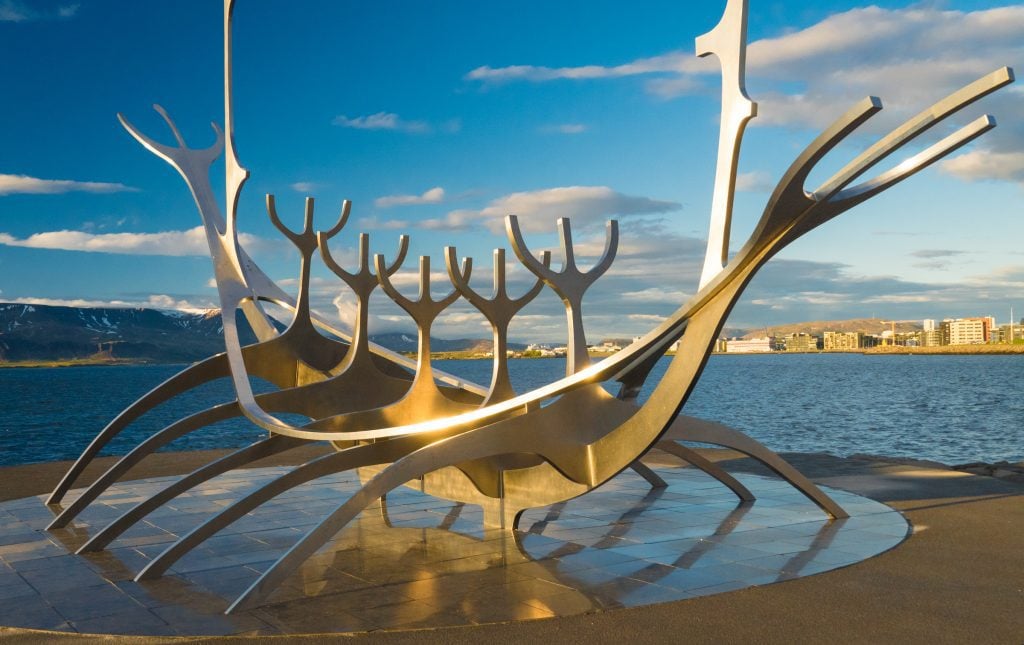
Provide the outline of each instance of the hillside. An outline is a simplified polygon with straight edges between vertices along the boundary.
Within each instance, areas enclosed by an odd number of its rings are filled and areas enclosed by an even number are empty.
[[[94,362],[143,362],[166,363],[193,362],[224,351],[223,329],[218,309],[195,313],[150,309],[86,308],[0,303],[0,363],[89,361]],[[432,337],[431,344],[434,352],[489,352],[492,344],[489,339],[444,339]],[[371,341],[397,352],[417,352],[417,337],[414,332],[373,335]],[[239,331],[243,344],[253,343],[256,339],[244,318],[239,317]],[[509,349],[522,350],[526,345],[510,342]]]
[[[224,350],[223,332],[219,311],[191,313],[150,309],[85,308],[15,304],[0,304],[0,361],[49,361],[95,357],[145,362],[189,362],[199,360]],[[240,335],[244,344],[255,342],[255,336],[244,320],[239,323]]]
[[[891,330],[892,326],[881,319],[873,318],[856,319],[835,321],[813,321],[771,326],[767,328],[767,335],[785,336],[797,333],[805,333],[820,336],[826,331],[853,332],[860,331],[866,333],[879,335],[884,331]],[[918,322],[898,322],[895,326],[896,333],[902,333],[918,331],[922,330],[922,324]],[[746,332],[741,338],[747,339],[765,337],[766,329],[757,329]]]

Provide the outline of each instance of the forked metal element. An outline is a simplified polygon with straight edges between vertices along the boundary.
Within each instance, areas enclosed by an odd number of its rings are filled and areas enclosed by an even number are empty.
[[[350,202],[346,199],[339,222],[327,232],[319,232],[317,238],[321,256],[326,266],[349,287],[355,296],[356,308],[356,316],[352,326],[351,348],[341,364],[337,367],[337,371],[358,370],[366,376],[373,370],[383,376],[372,357],[370,350],[368,322],[370,297],[379,284],[377,276],[371,271],[369,264],[369,235],[361,232],[358,239],[358,269],[354,274],[341,267],[331,254],[328,242],[344,227],[349,215]],[[409,236],[402,235],[399,240],[399,248],[394,262],[385,268],[387,277],[392,275],[402,266],[408,251]]]
[[[133,136],[180,171],[196,198],[210,244],[225,325],[226,352],[179,374],[135,403],[99,435],[52,496],[58,500],[105,442],[149,408],[214,377],[230,375],[238,398],[165,427],[122,459],[54,521],[62,526],[147,453],[214,420],[242,413],[272,436],[198,469],[136,506],[84,544],[82,551],[100,549],[151,511],[200,481],[310,440],[333,441],[337,452],[296,467],[208,519],[169,547],[139,574],[139,580],[157,576],[216,532],[285,491],[330,474],[357,469],[365,484],[289,549],[228,610],[257,605],[297,567],[369,505],[396,487],[412,482],[430,494],[485,507],[485,522],[511,530],[525,509],[565,502],[598,486],[631,465],[642,474],[648,470],[637,460],[653,447],[661,447],[709,473],[749,502],[751,493],[723,469],[677,441],[697,441],[736,449],[764,463],[834,518],[847,517],[842,508],[776,454],[744,434],[725,427],[679,415],[704,366],[725,319],[751,278],[769,259],[806,232],[905,179],[995,126],[993,118],[985,115],[876,177],[854,184],[867,171],[958,110],[1014,80],[1010,69],[997,70],[927,109],[857,156],[815,191],[805,190],[808,176],[824,157],[882,108],[879,100],[869,96],[840,117],[801,153],[779,182],[749,240],[729,259],[729,230],[738,154],[745,125],[756,109],[743,92],[746,1],[730,0],[720,25],[697,42],[700,54],[716,53],[723,66],[723,116],[708,252],[698,293],[649,333],[615,355],[591,366],[587,357],[581,306],[585,290],[608,268],[616,252],[619,231],[609,222],[604,255],[588,273],[576,267],[569,222],[559,220],[564,263],[558,272],[529,252],[515,216],[506,219],[507,234],[521,263],[558,293],[566,307],[570,347],[566,378],[517,396],[508,382],[504,349],[509,321],[540,288],[540,281],[520,299],[510,299],[505,290],[503,254],[496,254],[494,295],[487,300],[469,287],[471,261],[458,268],[454,248],[445,250],[449,274],[456,289],[437,301],[430,294],[430,258],[421,258],[419,298],[404,297],[390,281],[408,249],[403,238],[396,261],[389,265],[377,254],[370,272],[368,237],[359,237],[359,271],[349,274],[333,260],[327,242],[345,226],[350,208],[346,201],[338,222],[328,231],[313,235],[313,200],[307,200],[303,230],[292,231],[280,224],[273,198],[268,198],[269,217],[298,248],[302,259],[298,299],[293,301],[256,266],[241,247],[234,231],[237,197],[247,173],[237,161],[231,141],[230,64],[225,69],[228,219],[221,218],[209,185],[208,168],[226,142],[222,132],[208,150],[188,150],[173,123],[165,116],[179,145],[176,149],[152,142],[126,123]],[[430,364],[430,329],[438,317],[461,293],[490,320],[495,336],[495,369],[489,390],[439,373]],[[417,322],[420,349],[414,378],[392,366],[410,366],[405,358],[368,359],[379,353],[367,340],[367,304],[377,284]],[[309,311],[309,265],[318,247],[325,262],[356,294],[358,312],[350,344],[324,337],[314,327],[331,328]],[[679,349],[645,403],[636,406],[637,395],[655,363],[676,340]],[[272,300],[295,312],[289,327],[279,334],[259,305]],[[241,348],[236,323],[239,308],[257,331],[258,344]],[[259,374],[281,389],[254,397],[248,382]],[[285,411],[306,415],[311,422],[297,427],[273,415]],[[225,0],[225,44],[228,55],[232,0]],[[623,383],[619,397],[610,396],[600,384],[614,379]]]
[[[507,294],[505,252],[501,247],[494,252],[493,294],[488,300],[469,286],[469,271],[464,272],[458,268],[456,247],[445,247],[446,265],[450,279],[462,296],[486,317],[492,328],[493,371],[490,387],[484,405],[505,400],[515,395],[508,372],[508,328],[514,316],[540,293],[545,283],[540,277],[525,294],[518,298],[512,298]],[[549,251],[544,251],[540,262],[544,268],[550,267],[551,255]],[[463,263],[469,270],[472,265],[472,258],[464,258]]]
[[[521,263],[535,275],[541,279],[557,293],[565,305],[569,332],[566,371],[568,377],[590,364],[582,315],[582,300],[585,293],[593,283],[607,271],[614,259],[618,244],[618,226],[616,220],[610,220],[606,226],[606,243],[602,256],[589,271],[581,271],[576,264],[569,219],[560,217],[557,221],[563,257],[563,267],[557,272],[537,260],[530,252],[523,237],[517,217],[511,214],[506,220],[506,232],[515,253]]]

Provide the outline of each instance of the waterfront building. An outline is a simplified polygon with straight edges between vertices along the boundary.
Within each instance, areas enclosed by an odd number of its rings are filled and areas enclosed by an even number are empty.
[[[826,351],[846,351],[859,349],[864,346],[864,336],[863,332],[848,332],[826,331],[823,336],[823,349]]]
[[[773,339],[766,337],[761,338],[747,339],[730,339],[725,342],[726,352],[731,353],[767,353],[773,351]]]
[[[786,349],[787,352],[813,352],[820,350],[819,342],[819,338],[803,332],[789,335],[785,337]]]
[[[959,319],[947,319],[942,321],[941,328],[944,345],[958,345],[983,344],[989,342],[994,320],[990,317],[975,317]]]

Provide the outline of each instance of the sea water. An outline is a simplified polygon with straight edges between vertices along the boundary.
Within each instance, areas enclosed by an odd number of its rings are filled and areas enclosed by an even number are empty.
[[[745,432],[777,451],[827,452],[841,456],[860,453],[933,460],[949,464],[1024,460],[1024,397],[1021,390],[1024,356],[874,355],[844,354],[712,355],[683,413],[722,422]],[[106,423],[137,398],[183,368],[179,365],[0,369],[0,404],[4,413],[0,434],[0,466],[76,458]],[[223,378],[156,408],[111,441],[101,454],[122,454],[159,429],[187,415],[233,398],[229,380]],[[182,450],[239,447],[266,436],[264,432],[242,419],[218,423],[171,443],[167,449]],[[510,361],[510,375],[520,393],[558,379],[565,373],[565,359],[524,359]],[[485,360],[437,360],[434,367],[480,383],[489,383],[492,362]],[[647,396],[670,360],[663,358],[652,372],[641,399]]]

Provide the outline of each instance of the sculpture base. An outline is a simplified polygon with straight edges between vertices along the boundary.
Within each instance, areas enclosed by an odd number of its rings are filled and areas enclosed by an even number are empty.
[[[817,507],[782,480],[752,475],[736,476],[758,496],[754,503],[738,503],[732,492],[694,468],[656,468],[668,486],[657,490],[629,470],[581,499],[526,512],[512,538],[506,530],[484,528],[482,509],[440,500],[400,487],[341,532],[270,596],[267,606],[230,616],[221,614],[228,604],[310,527],[358,487],[353,473],[324,479],[284,495],[231,526],[179,561],[164,578],[138,584],[130,579],[169,542],[255,486],[285,471],[279,467],[237,471],[209,482],[161,508],[102,552],[79,557],[71,553],[96,530],[168,481],[164,477],[116,484],[65,530],[43,531],[53,514],[38,496],[0,504],[0,625],[114,634],[263,634],[397,629],[529,619],[672,601],[802,577],[855,563],[895,546],[907,536],[908,524],[898,512],[872,500],[834,489],[827,490],[852,515],[849,520],[828,521]]]

